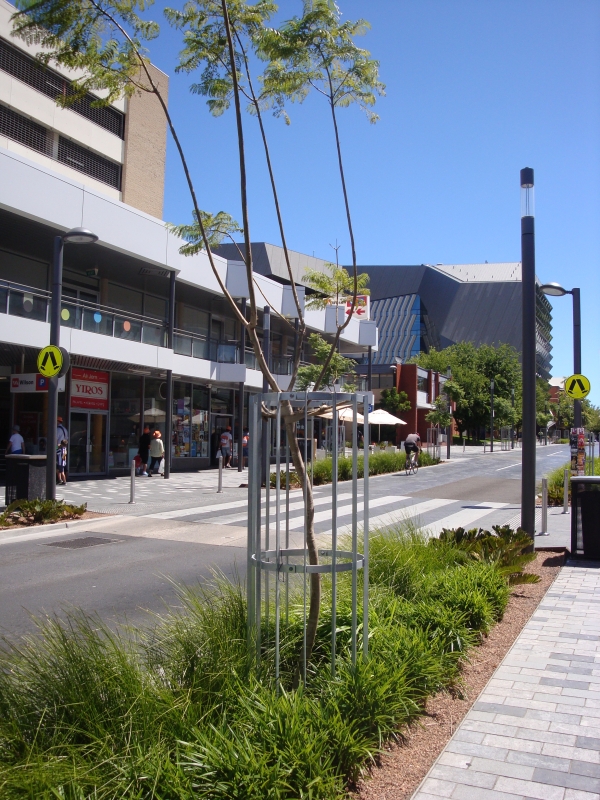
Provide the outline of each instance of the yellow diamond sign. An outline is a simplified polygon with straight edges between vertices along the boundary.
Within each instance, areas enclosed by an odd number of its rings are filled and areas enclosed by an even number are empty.
[[[581,374],[575,374],[565,379],[565,390],[568,395],[574,399],[579,400],[584,398],[589,394],[591,387],[589,379]]]
[[[60,347],[50,345],[40,350],[37,360],[37,366],[39,373],[48,378],[54,377],[60,373],[63,366],[63,354]]]

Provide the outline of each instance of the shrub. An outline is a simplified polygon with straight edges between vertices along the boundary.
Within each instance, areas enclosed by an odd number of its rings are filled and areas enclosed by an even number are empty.
[[[520,570],[519,533],[447,531],[440,542],[430,541],[407,523],[371,536],[369,660],[352,665],[350,655],[351,575],[343,572],[338,577],[336,676],[332,678],[329,660],[331,583],[323,579],[323,610],[306,689],[289,691],[302,637],[302,606],[291,603],[288,625],[282,616],[282,685],[277,692],[269,656],[272,628],[263,638],[264,658],[259,671],[247,646],[245,590],[217,575],[211,586],[196,590],[180,588],[180,608],[166,613],[152,629],[133,631],[121,638],[95,618],[72,612],[63,623],[51,619],[40,623],[38,633],[0,652],[0,782],[2,797],[80,800],[147,799],[330,800],[344,797],[348,786],[377,755],[386,739],[399,735],[402,726],[421,713],[428,695],[457,683],[464,654],[504,611],[509,593],[506,566]]]
[[[570,477],[570,461],[563,465],[555,469],[547,475],[548,489],[548,504],[551,506],[562,506],[564,502],[564,469],[569,470]],[[592,464],[590,460],[586,459],[585,475],[592,475]],[[594,460],[595,474],[600,476],[600,458]],[[569,480],[569,487],[568,502],[570,503],[571,499],[570,482]],[[538,487],[538,492],[541,492],[541,483]]]
[[[87,504],[77,506],[66,504],[62,501],[33,499],[35,500],[17,500],[12,502],[0,516],[0,527],[16,524],[31,525],[52,522],[80,517],[86,512]]]

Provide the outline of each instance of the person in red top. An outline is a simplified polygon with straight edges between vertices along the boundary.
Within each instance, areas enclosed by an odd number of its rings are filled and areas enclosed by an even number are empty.
[[[226,468],[231,468],[230,462],[231,458],[232,443],[233,439],[231,431],[231,426],[227,426],[226,430],[221,433],[220,440],[220,447],[224,462],[223,466]]]

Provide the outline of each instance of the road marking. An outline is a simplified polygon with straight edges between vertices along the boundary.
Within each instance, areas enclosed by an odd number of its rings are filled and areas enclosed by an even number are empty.
[[[216,524],[230,524],[247,520],[248,513],[242,515],[238,514],[221,517],[217,520],[210,520]],[[331,496],[327,496],[314,499],[315,506],[331,503]],[[304,500],[298,502],[290,503],[289,508],[290,511],[299,510],[304,508]],[[270,508],[270,519],[275,520],[276,506],[274,501]],[[352,498],[352,493],[343,493],[337,496],[339,500]],[[261,506],[261,514],[264,519],[265,516],[265,505],[263,499]],[[284,513],[286,508],[285,503],[280,503],[280,512]]]
[[[490,512],[482,514],[482,508],[462,508],[460,511],[439,520],[429,525],[424,526],[428,533],[432,537],[438,537],[444,528],[450,529],[458,527],[465,527],[478,520],[488,516]],[[500,504],[496,503],[492,505],[496,508],[508,507],[509,503]],[[493,504],[485,504],[490,506]]]
[[[246,499],[239,501],[235,501],[227,503],[221,503],[191,508],[148,514],[143,515],[151,518],[162,519],[174,519],[180,517],[203,513],[207,513],[218,510],[247,506],[249,501]]]
[[[496,469],[496,471],[500,471],[506,469],[516,466],[521,466],[521,462],[517,462],[517,463],[510,465],[505,466],[501,468]]]
[[[440,499],[434,499],[399,508],[395,511],[369,518],[369,527],[370,531],[378,527],[383,528],[388,526],[401,524],[403,522],[442,507],[456,503],[456,500]],[[326,531],[317,531],[315,535],[322,536],[331,536],[332,532],[330,529]],[[342,535],[350,531],[350,526],[346,525],[337,532]],[[369,507],[373,507],[372,501]]]

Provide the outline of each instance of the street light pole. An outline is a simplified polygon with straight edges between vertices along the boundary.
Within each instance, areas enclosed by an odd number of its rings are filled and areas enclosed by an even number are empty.
[[[490,433],[491,445],[490,452],[493,452],[493,448],[494,440],[493,441],[494,432],[494,379],[491,379],[490,386],[490,398],[491,402],[490,411]]]
[[[62,293],[63,253],[65,243],[85,244],[97,242],[98,236],[86,229],[76,228],[54,238],[53,253],[53,273],[50,312],[50,345],[60,347],[60,328]],[[49,379],[48,390],[46,453],[46,499],[56,500],[56,473],[58,390],[59,375]]]
[[[515,449],[514,448],[514,435],[515,431],[514,422],[514,417],[511,423],[511,450]],[[511,404],[514,413],[515,401],[515,391],[514,386],[511,390]]]
[[[522,389],[523,393],[522,406],[522,476],[521,499],[521,527],[531,538],[533,544],[535,533],[535,481],[536,459],[536,299],[534,207],[534,172],[532,168],[525,168],[520,171],[521,199],[521,250],[522,272]]]
[[[580,298],[580,288],[573,288],[571,292],[573,299],[573,335],[574,357],[574,374],[581,374],[581,321]],[[582,408],[580,400],[574,400],[574,428],[582,428]]]
[[[545,284],[540,287],[542,292],[547,295],[556,297],[571,294],[573,299],[573,368],[574,374],[581,374],[581,321],[580,298],[580,288],[575,287],[571,290],[564,289],[560,284],[553,282]],[[580,400],[574,400],[574,428],[582,428],[582,409]]]
[[[446,429],[447,447],[447,452],[446,457],[449,461],[451,457],[451,445],[452,427],[452,421],[449,426],[448,425]],[[452,408],[452,404],[450,394],[447,393],[447,398],[448,410],[451,414]],[[452,376],[451,368],[447,366],[446,376],[447,380],[451,380]]]

